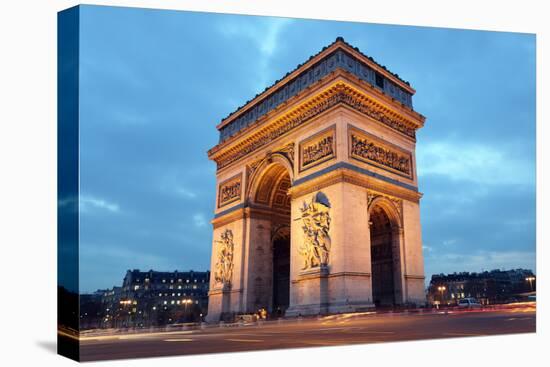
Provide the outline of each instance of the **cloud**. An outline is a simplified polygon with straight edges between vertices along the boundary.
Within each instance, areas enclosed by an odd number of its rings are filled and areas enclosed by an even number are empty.
[[[177,187],[175,191],[176,191],[177,194],[185,198],[189,199],[193,199],[197,197],[197,194],[194,192],[184,187]]]
[[[279,36],[284,27],[291,23],[293,20],[289,18],[264,18],[260,20],[259,24],[248,22],[242,22],[241,19],[235,19],[232,21],[228,21],[221,23],[219,29],[222,34],[227,37],[243,37],[252,40],[256,45],[259,51],[265,56],[272,56],[278,47],[279,40]]]
[[[522,159],[513,155],[505,149],[500,150],[488,145],[484,145],[477,143],[470,143],[446,141],[440,141],[419,145],[417,150],[418,176],[423,177],[438,175],[442,175],[454,180],[461,180],[490,185],[509,184],[533,185],[535,181],[535,176],[534,162]]]
[[[420,190],[425,194],[420,204],[426,275],[436,272],[512,265],[514,254],[498,258],[491,254],[516,250],[518,262],[529,260],[519,253],[535,250],[535,93],[534,62],[535,38],[494,32],[472,32],[323,21],[197,13],[136,11],[103,7],[89,7],[82,17],[81,70],[81,188],[85,194],[81,205],[90,212],[81,222],[82,248],[96,247],[98,253],[81,252],[81,286],[87,289],[118,284],[126,269],[136,267],[163,269],[187,268],[208,269],[212,238],[210,219],[214,210],[216,166],[207,159],[206,151],[217,143],[216,122],[340,35],[411,82],[418,91],[414,98],[415,108],[428,117],[427,127],[419,131],[417,154]],[[78,199],[59,197],[59,213],[78,210]],[[105,252],[107,247],[125,249],[119,253]],[[443,242],[455,239],[456,243],[445,246]],[[529,46],[529,54],[522,50],[521,45]],[[489,41],[499,37],[499,45]]]
[[[241,22],[239,18],[233,21],[223,22],[220,26],[220,31],[224,36],[229,37],[245,38],[253,43],[257,49],[260,57],[254,61],[254,65],[258,68],[259,76],[257,83],[258,92],[262,90],[270,84],[274,78],[270,66],[271,59],[275,54],[280,45],[281,34],[287,26],[293,22],[293,19],[287,18],[261,18],[259,24],[248,22]]]
[[[443,243],[444,246],[449,246],[454,244],[457,243],[457,239],[453,238],[453,239],[444,240]]]
[[[86,213],[97,209],[110,212],[112,213],[116,213],[120,211],[119,205],[115,203],[107,201],[107,200],[90,196],[86,196],[80,195],[79,205],[81,213]]]
[[[204,214],[200,213],[197,213],[193,215],[193,224],[197,227],[201,228],[202,227],[206,227],[207,223]]]

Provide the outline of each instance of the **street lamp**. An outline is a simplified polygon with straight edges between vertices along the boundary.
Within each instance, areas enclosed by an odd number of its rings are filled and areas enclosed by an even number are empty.
[[[184,309],[184,313],[187,321],[187,310],[188,304],[191,304],[193,302],[192,299],[183,299],[182,302],[184,304],[185,308]]]
[[[437,290],[438,288],[438,290],[441,294],[441,304],[443,304],[443,296],[444,292],[446,289],[446,287],[444,286],[438,286]]]
[[[535,279],[535,277],[533,276],[529,276],[524,279],[529,282],[530,286],[530,290],[533,291],[533,288],[532,283]]]

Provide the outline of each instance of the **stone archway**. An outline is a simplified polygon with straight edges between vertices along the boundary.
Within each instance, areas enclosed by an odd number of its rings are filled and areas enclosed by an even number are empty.
[[[288,191],[291,185],[291,178],[289,169],[275,159],[260,165],[258,174],[252,180],[248,200],[251,209],[250,216],[253,221],[250,228],[249,273],[255,274],[254,285],[251,289],[249,294],[248,311],[254,311],[264,307],[273,315],[283,315],[289,304],[290,280],[290,223],[291,201]]]
[[[401,225],[398,211],[394,204],[388,199],[384,197],[379,197],[374,200],[369,209],[369,224],[371,256],[371,282],[373,302],[376,307],[392,307],[403,303],[402,292],[401,247]]]
[[[285,312],[289,305],[290,287],[290,226],[282,225],[274,230],[272,239],[273,269],[272,273],[273,275],[272,300],[271,310],[275,315],[280,316]]]

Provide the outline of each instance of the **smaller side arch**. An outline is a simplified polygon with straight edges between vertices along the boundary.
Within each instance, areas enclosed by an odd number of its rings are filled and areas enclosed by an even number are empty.
[[[292,185],[294,178],[293,166],[291,161],[283,154],[278,152],[270,154],[263,159],[254,170],[254,171],[248,178],[248,183],[245,197],[248,202],[254,202],[258,188],[259,188],[267,175],[274,172],[272,170],[280,169],[284,169],[289,176]]]
[[[403,274],[405,274],[405,254],[403,232],[403,223],[401,212],[393,200],[385,196],[380,195],[372,199],[368,208],[368,222],[371,239],[371,284],[373,295],[373,301],[377,306],[402,305],[406,298],[406,286],[404,282]],[[385,220],[387,224],[383,224]]]
[[[370,220],[370,216],[374,208],[379,207],[383,209],[386,214],[389,218],[392,225],[392,229],[396,231],[402,230],[403,226],[402,219],[399,211],[396,205],[393,201],[388,198],[384,196],[378,196],[373,199],[368,208],[369,222]]]

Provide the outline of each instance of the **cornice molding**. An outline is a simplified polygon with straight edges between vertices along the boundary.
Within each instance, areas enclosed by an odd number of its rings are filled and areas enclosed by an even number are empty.
[[[257,219],[262,219],[271,220],[273,219],[283,221],[288,219],[290,213],[284,213],[275,209],[269,207],[253,206],[235,208],[235,210],[228,213],[219,217],[214,218],[211,222],[214,228],[222,227],[228,224],[238,220],[250,218]]]
[[[320,190],[326,187],[339,183],[345,182],[384,194],[393,197],[418,203],[422,196],[419,192],[400,187],[394,184],[384,182],[375,178],[367,176],[344,167],[342,167],[319,177],[289,188],[289,194],[294,198],[300,197]]]
[[[217,162],[218,171],[226,167],[257,150],[269,144],[312,119],[338,105],[346,106],[367,116],[403,135],[410,140],[415,141],[415,134],[418,124],[392,111],[346,82],[339,80],[328,88],[284,114],[275,119],[270,123],[260,128],[253,134],[247,137],[237,136],[209,150],[209,158]]]
[[[401,79],[398,75],[391,72],[383,66],[374,61],[375,60],[360,52],[358,48],[351,45],[339,38],[329,46],[324,48],[318,53],[305,62],[297,66],[294,70],[290,72],[260,93],[223,119],[217,128],[221,130],[225,126],[229,125],[246,113],[255,106],[271,97],[298,77],[310,70],[310,74],[322,74],[323,70],[327,69],[327,65],[318,65],[325,58],[325,64],[328,62],[337,69],[341,68],[351,70],[358,74],[357,68],[353,66],[354,62],[350,65],[344,65],[345,61],[337,62],[330,60],[326,60],[329,55],[339,52],[338,50],[342,50],[356,60],[382,75],[398,87],[410,94],[411,98],[415,93],[415,89],[411,87],[409,83]],[[408,105],[407,108],[412,110],[412,105]],[[313,70],[316,64],[318,70]],[[374,84],[374,79],[369,81]],[[312,78],[309,75],[308,79]]]

